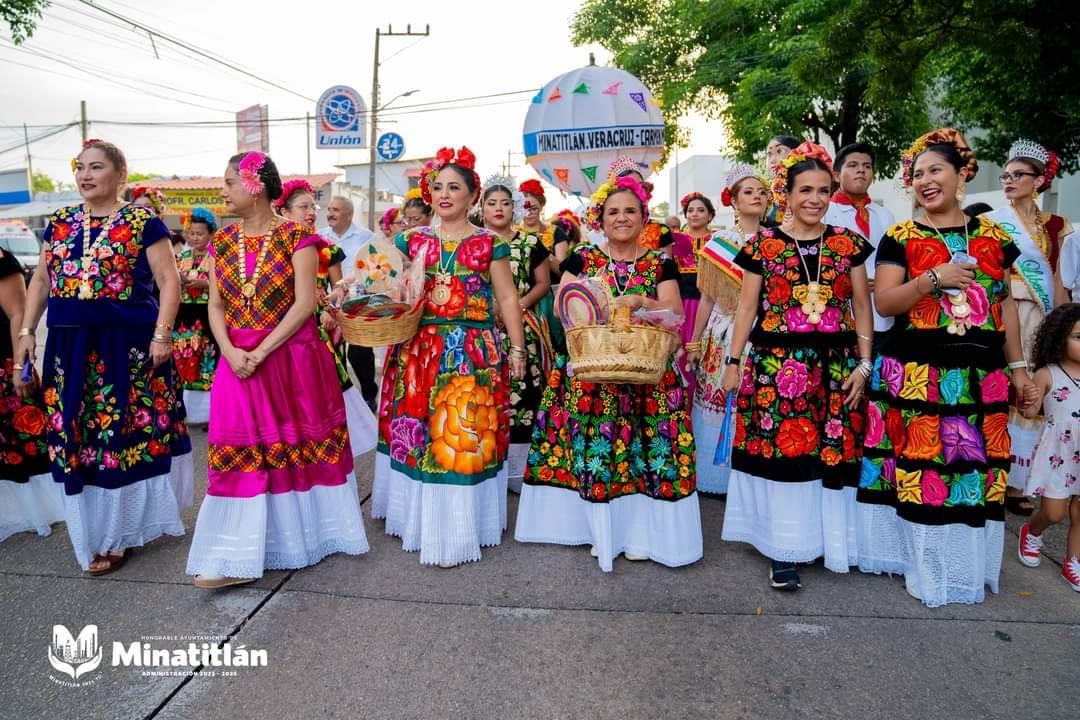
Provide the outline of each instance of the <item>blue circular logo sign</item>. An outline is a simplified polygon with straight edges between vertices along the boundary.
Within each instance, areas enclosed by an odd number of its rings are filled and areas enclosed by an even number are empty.
[[[399,159],[404,153],[405,147],[404,140],[398,133],[388,132],[380,135],[376,144],[376,151],[379,159],[383,161],[391,161]]]

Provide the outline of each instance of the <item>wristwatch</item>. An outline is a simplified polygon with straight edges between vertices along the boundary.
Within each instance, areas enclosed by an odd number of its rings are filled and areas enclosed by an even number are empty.
[[[728,355],[726,356],[724,361],[725,365],[736,365],[736,366],[741,364],[741,358]]]

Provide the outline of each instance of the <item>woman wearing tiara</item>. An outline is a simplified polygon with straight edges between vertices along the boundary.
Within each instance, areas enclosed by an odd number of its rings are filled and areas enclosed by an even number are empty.
[[[999,177],[1009,205],[987,214],[987,218],[997,223],[1010,235],[1021,254],[1013,264],[1010,275],[1010,292],[1016,304],[1020,325],[1020,337],[1025,360],[1030,364],[1036,331],[1044,318],[1053,308],[1069,299],[1059,273],[1063,244],[1073,230],[1068,219],[1040,210],[1037,199],[1049,190],[1060,166],[1057,155],[1033,141],[1020,139],[1012,145],[1004,171]],[[1011,465],[1005,502],[1006,509],[1021,515],[1030,515],[1035,508],[1022,492],[1029,478],[1031,458],[1043,424],[1042,416],[1025,417],[1015,406],[1010,408],[1009,431],[1012,440]]]
[[[730,471],[730,453],[717,457],[717,446],[722,434],[731,433],[732,425],[724,426],[726,399],[721,383],[743,274],[735,259],[741,247],[759,231],[761,221],[770,204],[767,186],[751,165],[739,164],[729,172],[721,199],[724,205],[735,209],[735,229],[716,231],[703,246],[698,260],[697,281],[701,294],[701,301],[687,348],[687,359],[697,378],[693,402],[692,422],[695,436],[697,456],[698,491],[726,495]]]
[[[548,266],[549,252],[536,235],[513,230],[523,205],[521,193],[514,190],[513,179],[496,175],[489,178],[482,187],[481,202],[483,225],[507,242],[510,250],[509,261],[520,299],[526,352],[524,377],[510,381],[510,442],[507,463],[509,489],[516,494],[520,492],[535,416],[551,365],[553,352],[549,319],[551,310],[551,276]],[[503,350],[508,353],[510,346],[509,336],[503,332]]]
[[[214,215],[207,209],[199,207],[193,210],[186,223],[185,234],[188,246],[177,255],[181,286],[181,301],[173,337],[173,355],[179,381],[181,386],[189,424],[208,423],[210,390],[219,357],[219,350],[210,328],[208,308],[210,282],[208,245],[218,226]]]

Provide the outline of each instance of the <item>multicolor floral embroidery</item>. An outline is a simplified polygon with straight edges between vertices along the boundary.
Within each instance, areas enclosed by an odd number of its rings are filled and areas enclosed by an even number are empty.
[[[51,297],[62,298],[128,300],[132,292],[132,274],[142,246],[141,241],[145,225],[155,217],[147,208],[129,204],[121,208],[106,241],[99,241],[102,224],[102,218],[90,218],[93,258],[84,258],[87,248],[83,248],[83,227],[86,220],[82,206],[64,207],[51,216],[44,257],[50,274]],[[84,270],[87,276],[89,293],[84,289],[80,295]]]
[[[43,402],[40,392],[25,400],[15,393],[13,360],[8,358],[0,362],[0,469],[0,478],[7,480],[26,480],[31,476],[48,472],[49,466],[46,438],[47,418],[42,409]]]
[[[209,255],[203,255],[197,264],[194,259],[193,252],[190,248],[186,248],[176,257],[177,265],[181,277],[192,280],[200,280],[209,281]],[[182,292],[181,303],[207,304],[209,300],[209,291],[208,287],[197,288],[189,287]]]

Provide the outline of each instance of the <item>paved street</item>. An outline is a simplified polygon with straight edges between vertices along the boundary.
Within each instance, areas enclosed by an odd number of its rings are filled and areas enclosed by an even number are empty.
[[[62,525],[49,538],[20,535],[0,545],[0,602],[4,679],[0,694],[2,718],[258,718],[779,718],[1075,718],[1077,672],[1080,667],[1080,597],[1059,580],[1062,534],[1054,533],[1042,568],[1026,570],[1015,560],[1015,522],[1008,533],[1001,592],[980,606],[928,610],[905,594],[900,578],[830,574],[819,565],[804,571],[804,590],[791,596],[767,589],[765,562],[747,547],[719,542],[723,502],[702,498],[706,559],[680,571],[618,559],[613,574],[602,574],[585,549],[516,544],[508,531],[502,546],[485,550],[483,561],[452,570],[423,567],[367,517],[371,552],[363,558],[335,556],[306,571],[270,573],[255,585],[212,593],[193,588],[184,573],[189,538],[164,538],[135,553],[123,570],[102,579],[80,574]],[[233,646],[267,650],[267,667],[240,668],[229,678],[202,668],[192,676],[144,676],[139,668],[110,666],[112,641],[148,641],[156,648],[186,647],[189,636],[228,638]],[[79,687],[61,687],[47,657],[53,624],[65,624],[74,635],[91,622],[98,624],[105,660]],[[205,433],[195,430],[198,496],[205,490]],[[370,454],[357,461],[366,516],[373,462]]]

